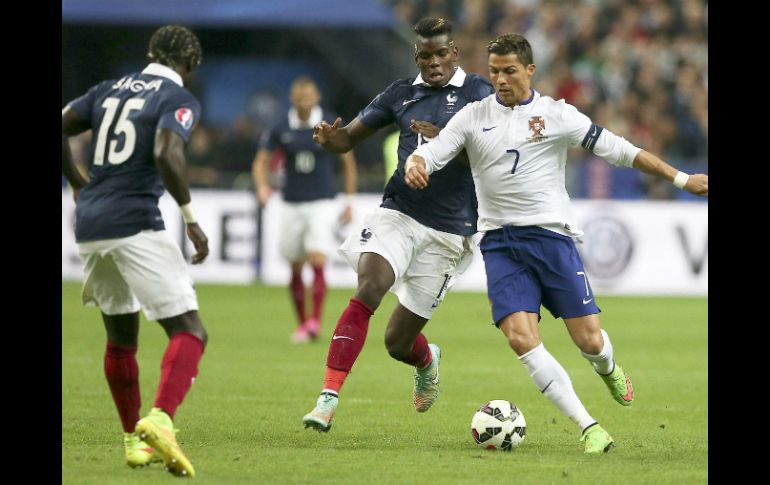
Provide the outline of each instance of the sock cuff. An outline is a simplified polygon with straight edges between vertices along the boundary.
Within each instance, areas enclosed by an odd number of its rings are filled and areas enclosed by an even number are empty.
[[[170,337],[170,342],[176,340],[187,340],[199,344],[201,353],[205,352],[205,345],[203,341],[196,335],[192,333],[188,332],[178,332]]]
[[[518,357],[519,360],[523,361],[541,349],[545,350],[543,342],[540,342],[540,344]]]
[[[605,353],[610,346],[611,346],[611,342],[608,335],[604,329],[599,329],[603,339],[603,346],[598,354],[590,354],[580,351],[582,356],[590,360],[595,359],[601,359],[606,356]]]
[[[368,316],[372,316],[374,312],[375,311],[361,301],[354,297],[350,299],[350,305],[358,308],[366,312]]]
[[[331,389],[323,388],[320,394],[321,395],[329,395],[335,397],[339,397],[338,392]]]
[[[134,356],[137,351],[137,346],[129,346],[114,344],[107,342],[106,349],[106,354],[112,357],[118,358]]]

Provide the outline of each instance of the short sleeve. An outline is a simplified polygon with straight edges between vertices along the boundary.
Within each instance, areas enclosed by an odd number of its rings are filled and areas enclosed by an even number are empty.
[[[201,112],[200,104],[193,96],[189,94],[185,96],[178,96],[169,103],[167,105],[165,112],[161,114],[157,125],[157,129],[168,129],[176,133],[182,137],[186,143],[189,139],[190,135],[194,126],[199,120]]]

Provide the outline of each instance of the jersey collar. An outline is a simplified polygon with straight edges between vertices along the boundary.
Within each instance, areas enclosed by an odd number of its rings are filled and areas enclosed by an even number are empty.
[[[296,108],[292,107],[288,113],[288,117],[289,127],[295,130],[305,128],[311,128],[322,121],[322,110],[320,106],[317,105],[312,108],[308,119],[306,122],[299,119],[299,117]]]
[[[466,75],[465,71],[461,67],[457,66],[455,71],[449,82],[442,87],[449,85],[459,87],[463,86]],[[428,87],[431,85],[426,83],[421,76],[420,72],[412,84],[415,85],[420,85]]]
[[[539,93],[532,88],[530,88],[531,95],[526,101],[522,102],[517,105],[513,107],[513,109],[525,111],[530,109],[534,103],[533,103],[536,99],[540,97],[540,93]],[[497,106],[502,109],[508,110],[512,109],[504,104],[500,99],[496,92],[494,95]]]
[[[169,79],[177,84],[181,87],[183,87],[183,81],[181,76],[175,71],[167,66],[157,63],[150,63],[142,72],[142,74],[146,74],[156,76],[164,77]]]

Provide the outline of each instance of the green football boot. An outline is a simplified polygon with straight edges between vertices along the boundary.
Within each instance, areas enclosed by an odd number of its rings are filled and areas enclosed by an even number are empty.
[[[610,374],[606,375],[599,374],[609,390],[613,398],[619,403],[624,406],[630,406],[634,399],[634,393],[631,381],[628,375],[621,366],[615,364],[613,370]]]
[[[613,439],[597,422],[585,429],[580,440],[585,442],[585,453],[598,454],[598,453],[607,452],[615,446]]]
[[[426,412],[433,404],[437,399],[440,391],[439,386],[439,367],[441,355],[440,348],[434,344],[429,344],[429,348],[432,354],[432,362],[426,369],[419,369],[415,368],[414,379],[413,400],[415,407],[418,412]]]

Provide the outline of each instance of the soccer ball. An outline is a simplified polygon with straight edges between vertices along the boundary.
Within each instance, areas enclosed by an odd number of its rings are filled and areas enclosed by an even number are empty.
[[[522,412],[514,405],[506,400],[492,400],[479,408],[472,417],[471,426],[471,432],[475,442],[482,449],[510,451],[519,446],[524,439],[526,431],[526,423]]]

